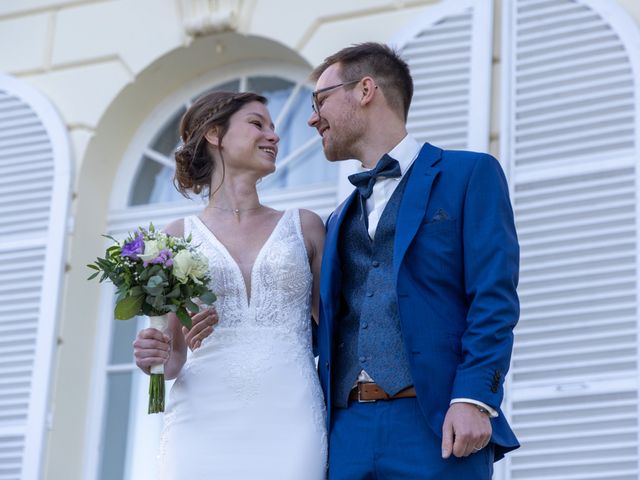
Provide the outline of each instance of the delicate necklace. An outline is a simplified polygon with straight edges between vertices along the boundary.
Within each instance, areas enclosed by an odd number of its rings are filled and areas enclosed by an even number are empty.
[[[246,212],[254,210],[257,210],[263,207],[262,205],[259,205],[255,207],[245,208],[241,209],[237,208],[228,208],[212,205],[212,209],[213,208],[234,213],[237,217],[239,217],[241,212]]]

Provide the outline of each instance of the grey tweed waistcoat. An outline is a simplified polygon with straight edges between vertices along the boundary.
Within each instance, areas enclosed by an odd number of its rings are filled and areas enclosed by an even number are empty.
[[[361,370],[365,370],[388,394],[392,395],[413,384],[401,332],[397,299],[393,278],[393,249],[396,220],[409,171],[403,178],[386,205],[376,229],[374,241],[369,237],[361,198],[358,193],[346,215],[341,229],[339,241],[342,270],[342,300],[335,347],[333,402],[336,407],[347,407],[349,393]]]

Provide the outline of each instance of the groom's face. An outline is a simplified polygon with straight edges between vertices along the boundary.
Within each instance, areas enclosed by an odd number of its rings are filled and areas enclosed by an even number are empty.
[[[325,156],[330,161],[358,158],[357,151],[358,140],[362,137],[364,126],[363,121],[358,117],[359,105],[356,100],[356,94],[360,87],[356,79],[343,79],[340,74],[340,68],[339,64],[333,64],[326,69],[318,79],[314,92],[318,92],[314,99],[315,109],[308,121],[308,125],[316,129],[321,137]],[[351,85],[343,85],[347,83]]]

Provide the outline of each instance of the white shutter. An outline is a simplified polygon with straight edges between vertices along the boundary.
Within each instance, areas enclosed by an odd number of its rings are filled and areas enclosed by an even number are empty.
[[[70,160],[66,131],[55,112],[46,99],[23,83],[0,74],[0,480],[39,479],[44,441],[50,377],[50,368],[53,358],[58,311],[59,291],[62,280],[64,244],[70,193]]]
[[[442,148],[488,151],[489,142],[491,57],[493,8],[492,3],[485,0],[453,0],[430,8],[390,44],[397,48],[409,65],[414,82],[414,93],[408,120],[408,129],[421,143],[426,141]]]
[[[611,2],[580,0],[512,0],[504,3],[503,54],[504,99],[502,157],[507,162],[521,250],[521,318],[517,331],[507,397],[512,424],[523,446],[508,458],[507,478],[557,480],[629,480],[638,478],[638,330],[637,313],[638,277],[637,214],[638,110],[635,97],[639,95],[638,68],[630,54],[637,55],[639,31]]]

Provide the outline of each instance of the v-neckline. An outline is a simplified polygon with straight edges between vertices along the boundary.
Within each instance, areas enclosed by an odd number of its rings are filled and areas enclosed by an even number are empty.
[[[254,289],[254,275],[255,268],[262,256],[266,246],[270,243],[275,234],[289,210],[285,210],[276,223],[266,240],[258,251],[249,271],[249,279],[251,283],[251,293],[249,293],[246,280],[238,263],[223,242],[219,240],[212,230],[209,228],[199,216],[194,215],[198,222],[211,238],[213,242],[219,245],[222,251],[228,258],[234,266],[237,273],[241,280],[244,291],[244,300],[247,308],[251,308]]]

